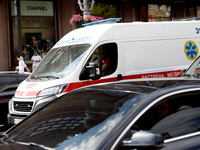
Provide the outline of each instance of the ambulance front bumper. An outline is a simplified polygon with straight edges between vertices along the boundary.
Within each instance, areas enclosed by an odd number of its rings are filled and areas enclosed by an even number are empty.
[[[11,125],[19,123],[21,121],[27,116],[41,108],[57,98],[57,96],[53,95],[49,96],[33,98],[19,98],[13,97],[9,102],[9,112],[7,116],[8,122]]]

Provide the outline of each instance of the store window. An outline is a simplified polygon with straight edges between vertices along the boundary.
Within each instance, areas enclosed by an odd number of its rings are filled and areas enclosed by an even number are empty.
[[[199,17],[200,19],[200,6],[197,6],[197,17]]]
[[[155,22],[156,21],[170,21],[171,19],[171,6],[169,5],[162,5],[150,4],[146,6],[140,6],[140,16],[139,16],[141,21]]]
[[[37,1],[31,0],[14,0],[10,2],[11,8],[12,28],[11,30],[13,35],[11,40],[13,41],[13,51],[12,55],[14,65],[17,64],[16,58],[17,54],[23,56],[24,60],[25,60],[26,64],[32,64],[31,59],[34,54],[36,50],[43,59],[44,56],[55,43],[55,33],[54,16],[54,12],[53,1],[49,0],[48,1],[42,0],[35,0]]]
[[[189,14],[188,13],[189,17],[198,17],[200,20],[200,6],[190,6],[189,8],[189,12],[188,10]]]

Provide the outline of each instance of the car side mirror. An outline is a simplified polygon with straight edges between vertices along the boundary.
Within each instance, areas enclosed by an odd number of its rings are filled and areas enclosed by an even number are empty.
[[[82,71],[79,78],[81,80],[85,80],[89,79],[96,80],[101,78],[101,72],[99,67],[98,64],[94,63],[90,63],[88,67],[87,65]]]
[[[143,149],[141,148],[145,149],[147,148],[150,149],[160,149],[164,148],[164,141],[163,137],[159,134],[153,133],[154,132],[144,131],[140,131],[135,133],[134,133],[132,137],[130,138],[132,139],[122,141],[122,142],[123,147],[126,147],[126,149],[131,149],[135,148],[138,149],[136,148]]]
[[[187,70],[188,69],[184,69],[182,70],[181,71],[181,75],[185,75],[184,74]]]

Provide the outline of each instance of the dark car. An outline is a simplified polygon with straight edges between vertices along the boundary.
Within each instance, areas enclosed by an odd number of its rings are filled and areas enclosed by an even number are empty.
[[[41,109],[32,114],[17,125],[12,128],[2,135],[0,147],[9,149],[9,145],[25,146],[28,148],[38,147],[42,149],[52,148],[57,149],[89,150],[100,149],[104,150],[111,149],[160,149],[164,150],[189,149],[200,149],[200,84],[199,80],[186,80],[182,78],[178,80],[172,79],[155,79],[141,80],[130,82],[125,82],[99,85],[75,90],[58,98]]]
[[[30,75],[29,73],[23,74],[18,74],[18,72],[10,71],[2,72],[0,72],[0,119],[0,132],[3,131],[8,128],[7,120],[8,108],[8,103],[10,99],[14,96],[15,92],[15,91],[20,83],[24,80]]]

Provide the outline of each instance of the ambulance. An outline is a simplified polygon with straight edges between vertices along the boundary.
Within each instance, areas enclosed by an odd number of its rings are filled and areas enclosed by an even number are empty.
[[[39,108],[63,94],[79,88],[100,83],[111,82],[121,80],[149,78],[181,77],[181,71],[188,68],[188,66],[199,56],[200,34],[200,21],[181,21],[159,22],[144,22],[122,23],[115,23],[120,20],[117,18],[110,19],[88,24],[84,27],[74,30],[67,34],[57,42],[28,78],[19,85],[13,98],[10,100],[9,105],[8,122],[11,124],[15,124],[21,121],[23,118]],[[116,22],[114,23],[105,23],[107,22]]]

